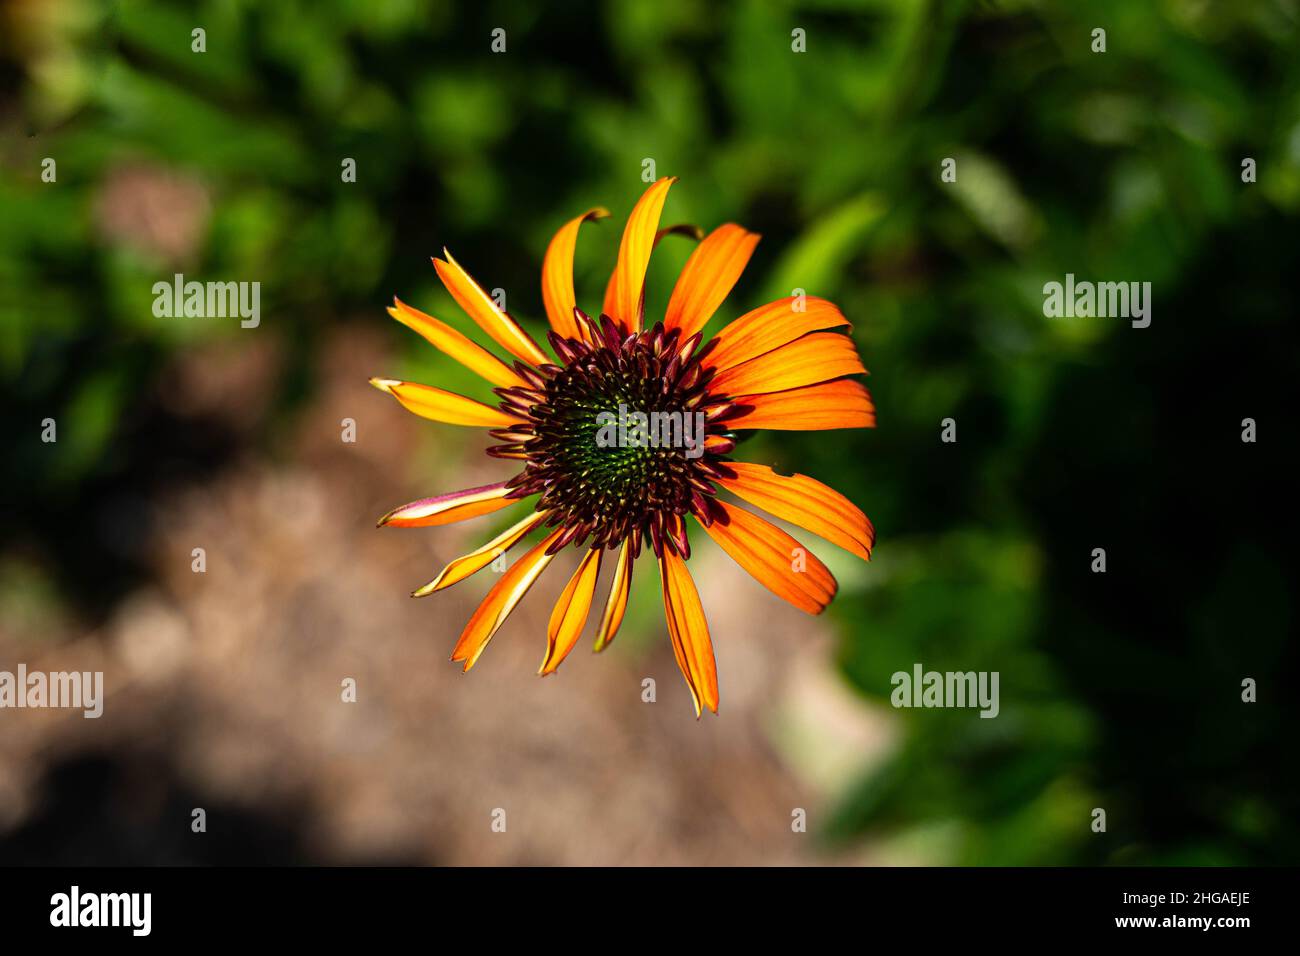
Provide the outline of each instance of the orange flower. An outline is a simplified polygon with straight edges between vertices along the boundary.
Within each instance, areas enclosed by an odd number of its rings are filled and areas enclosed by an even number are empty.
[[[836,581],[823,563],[767,519],[718,497],[718,488],[868,559],[874,540],[873,526],[859,509],[833,489],[805,475],[784,476],[763,465],[731,461],[735,429],[816,430],[874,426],[874,407],[866,389],[854,376],[865,374],[840,311],[824,299],[787,297],[738,317],[705,344],[701,331],[736,283],[760,237],[729,223],[703,238],[679,276],[662,322],[644,329],[644,280],[665,199],[674,179],[665,177],[646,190],[629,217],[598,320],[576,307],[572,270],[576,238],[582,223],[609,215],[597,207],[566,223],[552,239],[543,261],[542,288],[554,360],[447,253],[433,265],[456,302],[514,361],[510,364],[437,319],[396,300],[389,314],[490,382],[500,400],[496,407],[435,387],[386,379],[370,380],[410,410],[435,421],[488,428],[499,443],[488,454],[521,463],[522,471],[499,483],[411,502],[382,517],[380,526],[421,527],[460,521],[532,500],[532,511],[497,537],[451,563],[413,595],[424,596],[464,580],[540,528],[545,535],[500,577],[465,627],[450,657],[468,669],[557,552],[571,544],[585,552],[551,613],[540,674],[553,673],[577,642],[590,614],[605,551],[616,551],[611,584],[596,630],[596,651],[612,642],[626,610],[635,560],[647,544],[658,562],[668,634],[697,711],[718,709],[717,675],[706,618],[686,561],[690,555],[686,517],[691,516],[733,559],[771,591],[808,613],[821,613],[836,593]]]

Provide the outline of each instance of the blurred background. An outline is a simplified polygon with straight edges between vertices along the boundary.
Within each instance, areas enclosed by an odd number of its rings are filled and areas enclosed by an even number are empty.
[[[1300,147],[1300,10],[1296,2],[754,2],[460,3],[425,1],[176,2],[0,1],[0,421],[0,669],[104,670],[108,700],[98,721],[74,711],[0,711],[0,863],[881,864],[1268,864],[1297,860],[1295,617],[1294,419]],[[435,530],[375,530],[376,517],[411,498],[506,478],[477,432],[417,420],[365,383],[372,374],[431,382],[486,398],[487,392],[383,311],[394,294],[476,335],[438,283],[428,259],[445,245],[533,331],[541,329],[540,260],[552,231],[590,205],[607,205],[616,219],[583,229],[576,258],[579,304],[597,308],[646,160],[675,177],[664,223],[742,223],[765,238],[712,328],[797,286],[842,306],[871,376],[880,425],[872,431],[759,434],[737,456],[813,475],[846,493],[875,521],[878,550],[869,566],[803,535],[841,580],[828,614],[809,619],[761,589],[698,533],[692,566],[710,620],[721,676],[721,713],[697,722],[671,656],[652,566],[638,565],[629,622],[604,655],[575,652],[555,677],[534,677],[560,570],[544,577],[467,678],[445,658],[489,581],[482,575],[420,602],[406,594],[504,522],[488,518]],[[1067,274],[1153,284],[1152,324],[1042,317],[1042,286]],[[1000,672],[1001,714],[891,708],[891,674],[924,668]],[[152,285],[178,272],[190,279],[261,282],[261,321],[154,317]],[[659,246],[648,277],[647,313],[661,312],[691,241],[674,237]],[[207,810],[207,834],[190,832],[194,807]],[[658,703],[641,702],[643,678],[657,680]],[[942,419],[956,420],[958,442],[940,442]],[[1095,547],[1107,549],[1107,573],[1090,572]],[[1257,420],[1258,442],[1242,443],[1242,419]],[[57,444],[41,442],[43,419],[57,420]],[[1243,679],[1258,681],[1258,702],[1242,703]],[[340,702],[345,677],[357,681],[357,703]],[[957,159],[957,182],[939,179],[945,157]],[[1242,158],[1256,160],[1257,182],[1242,183]]]

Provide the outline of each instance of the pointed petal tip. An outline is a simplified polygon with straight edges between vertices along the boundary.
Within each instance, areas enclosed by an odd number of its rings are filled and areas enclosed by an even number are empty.
[[[377,377],[371,377],[368,381],[370,385],[387,394],[390,394],[393,387],[401,384],[400,380],[395,380]]]

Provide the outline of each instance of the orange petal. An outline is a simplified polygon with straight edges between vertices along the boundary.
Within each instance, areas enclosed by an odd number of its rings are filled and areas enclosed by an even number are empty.
[[[741,498],[779,518],[789,521],[868,560],[874,543],[874,529],[869,519],[852,502],[830,487],[806,475],[798,474],[783,476],[766,466],[747,462],[728,462],[724,467],[736,476],[717,479],[722,486]]]
[[[548,624],[548,647],[538,674],[544,675],[553,673],[575,645],[587,620],[597,582],[603,549],[598,547],[589,550],[582,560],[556,603]]]
[[[691,691],[697,719],[705,706],[716,714],[719,700],[716,667],[707,624],[695,585],[683,559],[669,548],[665,548],[659,564],[667,625],[677,663]]]
[[[650,186],[636,204],[629,217],[623,235],[616,265],[607,286],[603,311],[632,331],[640,330],[645,273],[657,233],[659,221],[668,190],[677,177],[663,177]]]
[[[440,278],[460,307],[499,344],[522,361],[536,366],[550,361],[533,339],[505,312],[498,308],[495,302],[444,248],[445,260],[433,259],[433,263]]]
[[[445,323],[394,298],[395,305],[387,310],[392,317],[417,332],[437,348],[478,374],[495,386],[503,387],[528,386],[528,382],[497,357]]]
[[[728,426],[741,429],[818,430],[857,427],[875,427],[875,410],[867,389],[854,379],[840,379],[814,385],[766,394],[739,396],[733,399],[736,405],[749,407],[725,416]]]
[[[714,344],[703,360],[704,366],[723,370],[768,352],[813,331],[850,325],[839,309],[828,301],[813,297],[805,297],[802,311],[794,310],[799,301],[793,297],[786,297],[762,306],[732,321],[710,340]]]
[[[379,519],[378,526],[419,527],[443,525],[493,512],[517,503],[518,499],[503,497],[509,492],[505,481],[497,483],[418,500],[395,509]]]
[[[714,394],[746,395],[788,390],[850,375],[866,373],[853,342],[848,336],[835,332],[814,332],[744,363],[719,372],[709,384],[709,391]]]
[[[534,512],[476,550],[453,560],[432,581],[413,592],[412,597],[422,597],[456,584],[475,573],[509,550],[547,516],[548,512]]]
[[[452,653],[451,661],[464,663],[463,671],[467,672],[475,663],[487,644],[553,557],[544,552],[565,530],[561,527],[554,531],[512,565],[487,595],[467,624]]]
[[[682,341],[702,329],[737,282],[761,236],[734,224],[724,224],[712,232],[693,252],[682,271],[675,286],[667,308],[664,321],[666,329],[680,328]]]
[[[605,208],[596,207],[569,221],[553,237],[545,253],[542,269],[542,291],[545,308],[552,329],[560,335],[569,338],[585,338],[585,331],[579,328],[574,316],[576,301],[573,279],[573,266],[575,246],[580,226],[586,221],[602,219],[610,215]]]
[[[614,638],[622,622],[630,594],[633,563],[632,550],[629,542],[625,540],[620,550],[611,585],[609,594],[597,634],[594,650],[598,652],[604,649]]]
[[[393,396],[408,410],[426,419],[452,424],[493,428],[506,428],[520,423],[523,419],[473,399],[430,386],[388,379],[371,378],[370,385]]]
[[[824,564],[789,535],[766,520],[742,508],[718,501],[726,517],[715,520],[704,529],[739,565],[775,594],[808,613],[819,614],[836,594],[836,581]]]
[[[706,452],[718,455],[724,455],[730,453],[734,448],[736,443],[734,438],[719,434],[709,434],[705,436],[704,447]]]

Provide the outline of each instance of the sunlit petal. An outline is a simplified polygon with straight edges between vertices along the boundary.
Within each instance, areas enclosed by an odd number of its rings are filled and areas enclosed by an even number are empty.
[[[506,312],[502,311],[488,294],[459,264],[445,248],[446,260],[432,259],[439,277],[458,304],[484,331],[509,352],[524,362],[537,365],[547,362],[548,358],[533,339]]]
[[[693,252],[678,279],[666,310],[664,324],[667,329],[680,328],[683,340],[702,329],[733,288],[749,260],[761,236],[734,224],[725,224],[709,234]]]
[[[418,500],[395,509],[379,519],[378,526],[409,527],[419,527],[443,525],[493,512],[517,503],[517,499],[504,497],[509,491],[506,481]]]
[[[703,361],[704,366],[723,370],[769,352],[812,331],[849,326],[848,322],[837,307],[828,301],[813,297],[800,298],[787,297],[764,305],[734,320],[710,339],[711,349]]]
[[[464,396],[430,386],[388,379],[371,378],[370,385],[392,396],[409,411],[424,418],[445,423],[493,428],[506,428],[521,422],[522,418]]]
[[[876,423],[874,405],[865,386],[853,379],[841,379],[810,386],[766,394],[738,396],[731,401],[738,409],[725,416],[728,426],[740,429],[806,430],[823,430],[845,428],[874,427]]]
[[[437,348],[496,386],[507,387],[526,385],[526,381],[504,362],[456,330],[435,318],[420,311],[395,298],[395,305],[387,310],[393,318],[417,332]]]
[[[472,668],[487,644],[553,558],[545,551],[563,532],[558,528],[520,558],[508,569],[479,606],[463,631],[451,655],[452,662],[463,662],[465,672]]]
[[[581,329],[573,316],[576,303],[573,272],[575,245],[580,227],[584,222],[597,220],[610,215],[605,208],[596,207],[566,223],[553,237],[546,251],[542,268],[542,291],[544,304],[551,327],[556,333],[568,338],[585,338],[585,330]]]
[[[767,466],[744,462],[728,462],[724,469],[727,475],[718,480],[721,485],[738,496],[777,517],[791,522],[866,559],[870,557],[875,535],[873,526],[865,514],[840,493],[811,477],[802,474],[780,475]]]
[[[737,563],[771,591],[802,610],[812,614],[820,614],[837,592],[836,581],[824,564],[789,535],[766,520],[744,509],[718,501],[725,516],[715,520],[704,529]]]
[[[539,671],[543,675],[553,673],[575,645],[588,618],[600,569],[602,549],[594,548],[587,552],[556,603],[548,625],[547,650]]]
[[[546,512],[534,512],[476,550],[453,560],[432,581],[413,592],[412,597],[422,597],[458,583],[480,570],[508,551],[548,516]]]
[[[707,623],[695,586],[684,560],[670,549],[665,549],[659,565],[667,626],[677,663],[691,691],[697,719],[705,706],[716,714],[719,700],[716,666]]]
[[[866,372],[852,340],[848,336],[835,332],[814,332],[748,361],[719,372],[710,384],[710,392],[715,394],[742,395],[769,393],[807,386],[837,378]]]
[[[621,545],[607,601],[597,633],[594,650],[599,652],[609,645],[616,635],[625,614],[631,587],[633,563],[632,550],[629,542],[625,540]]]
[[[632,331],[640,330],[642,324],[642,309],[645,274],[658,230],[658,225],[668,190],[675,181],[676,177],[664,177],[651,185],[637,203],[630,215],[624,231],[615,267],[607,287],[603,312]]]

